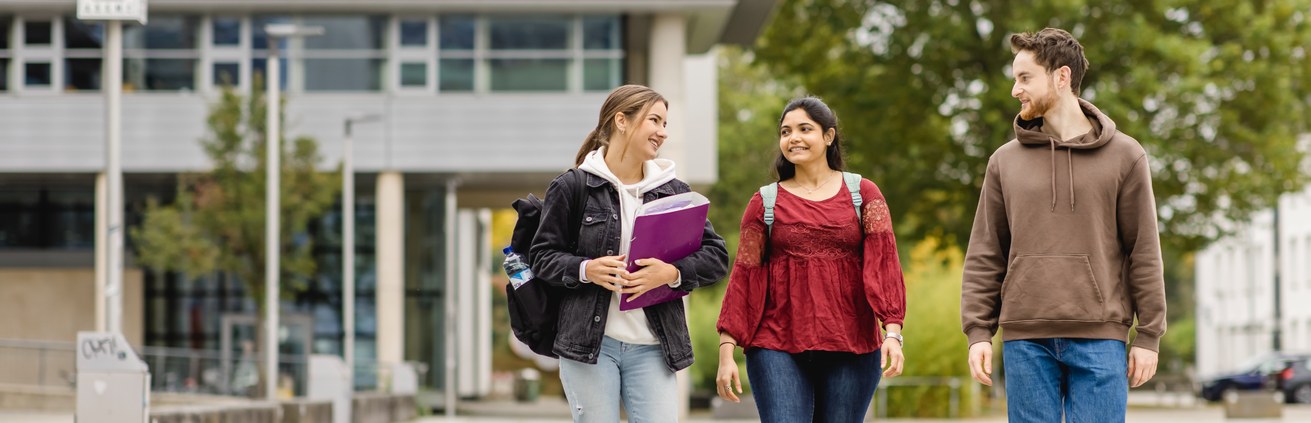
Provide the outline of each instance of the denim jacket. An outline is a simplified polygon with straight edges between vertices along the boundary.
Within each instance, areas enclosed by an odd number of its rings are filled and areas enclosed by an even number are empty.
[[[529,253],[533,271],[539,279],[566,288],[568,292],[561,301],[557,336],[553,350],[559,357],[595,365],[601,348],[612,291],[579,280],[579,267],[585,259],[616,255],[620,248],[621,227],[618,194],[609,182],[598,176],[576,169],[572,169],[552,180],[547,190],[540,224]],[[651,330],[660,342],[667,365],[673,372],[692,365],[693,356],[683,301],[670,301],[644,308]],[[680,273],[682,280],[678,289],[686,291],[714,284],[727,274],[728,257],[724,241],[706,221],[700,249],[684,259],[671,263]],[[676,178],[644,194],[643,202],[690,191],[690,186]],[[571,194],[586,189],[586,200],[581,215],[573,210],[577,201]],[[578,179],[568,172],[584,172],[586,187],[576,187]],[[571,216],[581,216],[581,222],[570,222]],[[578,227],[578,234],[571,233],[570,227]]]

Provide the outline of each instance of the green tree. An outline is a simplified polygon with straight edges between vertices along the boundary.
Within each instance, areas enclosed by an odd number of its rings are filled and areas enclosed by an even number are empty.
[[[264,311],[265,261],[266,105],[259,79],[246,98],[228,88],[212,106],[207,121],[208,135],[199,142],[214,166],[208,171],[179,175],[176,201],[164,206],[152,200],[148,203],[142,225],[131,232],[137,248],[137,258],[143,266],[159,271],[176,271],[193,278],[219,271],[235,276],[244,283],[247,292],[259,307],[259,326],[262,334]],[[333,205],[340,191],[340,172],[323,172],[318,168],[322,162],[315,139],[301,136],[289,142],[281,136],[280,242],[282,294],[305,289],[315,270],[311,239],[307,234],[309,222]],[[259,336],[257,349],[264,351],[264,336]]]
[[[1190,252],[1219,232],[1215,217],[1243,220],[1250,212],[1268,207],[1278,194],[1298,190],[1309,178],[1299,167],[1306,152],[1296,147],[1296,137],[1311,130],[1311,66],[1305,46],[1311,46],[1311,0],[1229,1],[1202,0],[1106,1],[1044,0],[1021,3],[999,0],[954,1],[788,0],[783,3],[755,48],[756,57],[780,78],[796,79],[808,92],[823,97],[837,112],[849,142],[850,166],[880,184],[901,224],[898,233],[917,239],[936,234],[962,247],[967,239],[988,155],[1014,135],[1010,124],[1019,107],[1011,96],[1009,34],[1051,27],[1067,29],[1081,40],[1091,65],[1080,93],[1117,121],[1118,128],[1142,142],[1152,156],[1155,186],[1166,247]]]

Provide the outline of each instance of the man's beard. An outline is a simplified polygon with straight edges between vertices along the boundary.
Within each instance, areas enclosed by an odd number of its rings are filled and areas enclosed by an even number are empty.
[[[1027,107],[1022,106],[1020,113],[1020,118],[1024,120],[1031,120],[1045,115],[1055,104],[1058,98],[1056,94],[1055,87],[1049,84],[1047,95],[1040,97],[1031,97]]]

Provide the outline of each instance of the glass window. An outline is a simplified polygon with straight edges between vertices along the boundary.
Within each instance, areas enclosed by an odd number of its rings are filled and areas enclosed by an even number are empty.
[[[446,92],[469,92],[474,90],[474,59],[441,59],[439,70],[440,75],[439,90]]]
[[[426,63],[420,62],[414,62],[410,63],[402,63],[400,70],[400,82],[402,87],[425,87],[427,84],[427,72]]]
[[[384,60],[380,59],[304,59],[304,74],[305,78],[304,87],[306,91],[376,91],[381,89],[381,78]]]
[[[237,46],[240,44],[241,24],[240,19],[232,17],[215,17],[212,23],[213,27],[212,31],[213,45],[218,46]]]
[[[567,77],[568,59],[494,59],[489,61],[491,72],[491,91],[565,91],[567,87]]]
[[[239,63],[213,63],[212,74],[213,79],[212,84],[217,87],[232,87],[240,85],[240,67]]]
[[[475,33],[476,19],[470,15],[450,15],[448,16],[442,16],[439,20],[440,36],[440,48],[446,50],[472,50],[475,46]]]
[[[619,49],[620,44],[619,21],[618,17],[612,16],[599,17],[599,16],[583,17],[583,48],[587,50],[608,50]]]
[[[567,49],[571,23],[570,19],[562,17],[494,17],[489,19],[490,48],[494,50],[560,50]]]
[[[149,91],[169,91],[194,90],[197,59],[135,58],[129,58],[124,60],[124,91],[140,90]]]
[[[65,76],[64,81],[66,91],[99,90],[101,86],[102,58],[71,58],[64,61],[65,65],[64,72]]]
[[[99,22],[91,22],[74,19],[67,16],[64,20],[64,40],[65,48],[70,49],[101,49],[104,41],[104,25]]]
[[[24,23],[25,44],[31,46],[50,45],[52,42],[52,22],[48,20],[26,20]]]
[[[0,15],[0,51],[7,51],[9,48],[10,34],[11,16],[4,15]]]
[[[308,27],[321,27],[325,30],[322,35],[306,37],[304,41],[306,49],[311,50],[379,50],[383,49],[384,31],[386,24],[386,19],[381,16],[318,16],[302,18],[302,25]]]
[[[51,63],[29,62],[25,64],[25,86],[32,87],[51,86]]]
[[[194,16],[151,16],[147,25],[125,25],[124,32],[124,49],[146,49],[150,50],[169,49],[196,49],[199,24],[199,18]]]
[[[424,20],[402,20],[400,23],[400,45],[407,47],[422,47],[427,45],[428,26],[428,22]]]
[[[8,72],[9,64],[10,60],[7,58],[0,58],[0,92],[8,91]]]
[[[266,73],[266,67],[267,59],[261,58],[257,59],[252,59],[251,66],[252,79],[253,78],[267,82]],[[288,76],[288,63],[286,57],[282,57],[279,59],[280,67],[279,80],[281,89],[285,90],[287,86]]]
[[[583,78],[584,90],[589,91],[608,91],[619,85],[621,80],[621,59],[585,59],[583,68],[584,72]]]

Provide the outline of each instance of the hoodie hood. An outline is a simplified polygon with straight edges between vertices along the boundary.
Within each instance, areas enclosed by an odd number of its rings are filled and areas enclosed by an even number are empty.
[[[1109,143],[1117,132],[1115,123],[1091,103],[1081,98],[1077,100],[1081,110],[1093,129],[1083,135],[1067,140],[1060,140],[1042,131],[1044,120],[1041,116],[1031,120],[1023,120],[1017,112],[1013,125],[1017,141],[1026,146],[1048,146],[1051,151],[1051,194],[1050,211],[1055,211],[1057,194],[1056,177],[1056,148],[1066,149],[1069,175],[1070,209],[1073,213],[1076,209],[1075,200],[1073,150],[1092,150],[1097,149]]]
[[[1030,120],[1024,120],[1017,114],[1012,124],[1018,141],[1025,145],[1052,145],[1056,148],[1064,148],[1086,150],[1097,149],[1110,142],[1117,130],[1115,123],[1091,103],[1083,99],[1078,99],[1078,103],[1083,113],[1088,119],[1092,127],[1091,131],[1080,136],[1067,140],[1057,140],[1050,135],[1041,131],[1045,120],[1041,117]]]
[[[588,153],[579,169],[595,175],[604,179],[616,187],[631,190],[639,196],[676,178],[675,163],[668,159],[652,159],[643,163],[643,179],[636,184],[628,185],[623,184],[610,170],[604,159],[606,149],[603,147]]]

